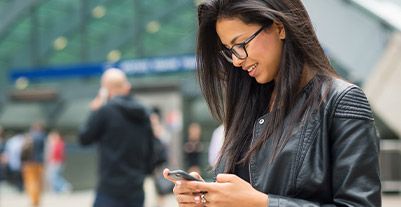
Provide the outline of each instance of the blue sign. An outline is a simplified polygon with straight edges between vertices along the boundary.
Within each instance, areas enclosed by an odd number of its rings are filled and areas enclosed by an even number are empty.
[[[191,71],[195,69],[195,59],[194,55],[184,55],[180,56],[176,56],[160,57],[139,59],[127,60],[113,63],[93,64],[87,64],[64,66],[25,69],[15,69],[11,70],[9,77],[12,82],[20,78],[25,78],[31,81],[33,80],[54,79],[79,78],[86,77],[99,76],[107,69],[112,67],[122,69],[128,76],[135,76],[159,74],[166,73],[173,73]]]

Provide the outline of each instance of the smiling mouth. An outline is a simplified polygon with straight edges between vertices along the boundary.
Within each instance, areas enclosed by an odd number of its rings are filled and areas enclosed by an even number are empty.
[[[256,63],[254,64],[247,69],[248,73],[253,71],[257,66],[259,64]]]

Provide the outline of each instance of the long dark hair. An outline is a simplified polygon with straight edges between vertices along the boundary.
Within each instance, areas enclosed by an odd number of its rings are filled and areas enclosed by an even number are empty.
[[[225,141],[221,152],[224,156],[225,172],[233,172],[242,152],[245,153],[245,157],[241,162],[249,161],[250,157],[258,150],[267,139],[272,139],[274,146],[273,159],[289,140],[289,129],[304,116],[308,108],[318,106],[321,100],[321,84],[332,76],[335,76],[335,72],[318,41],[309,17],[303,5],[300,0],[209,0],[199,5],[198,10],[199,26],[197,44],[197,69],[200,86],[207,103],[214,117],[225,124]],[[234,18],[238,18],[245,23],[265,25],[272,22],[281,23],[284,27],[286,36],[283,46],[283,51],[278,74],[274,81],[266,84],[259,84],[244,71],[236,69],[219,54],[221,43],[216,31],[216,21],[221,18]],[[293,113],[300,91],[302,74],[305,64],[316,74],[310,86],[310,93],[303,106],[299,107]],[[273,107],[268,119],[268,124],[256,142],[252,141],[253,125],[258,118],[268,112],[269,103],[272,93],[276,94]],[[284,130],[284,120],[286,124],[286,130]],[[246,148],[252,142],[252,147]],[[242,151],[244,147],[248,150]]]

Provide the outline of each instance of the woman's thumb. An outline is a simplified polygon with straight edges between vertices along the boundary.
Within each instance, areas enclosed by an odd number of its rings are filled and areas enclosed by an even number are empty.
[[[189,174],[198,179],[202,181],[204,181],[204,180],[200,175],[198,172],[193,172],[189,173]]]
[[[216,182],[221,183],[234,182],[237,177],[238,176],[236,176],[232,174],[218,174],[216,178]]]

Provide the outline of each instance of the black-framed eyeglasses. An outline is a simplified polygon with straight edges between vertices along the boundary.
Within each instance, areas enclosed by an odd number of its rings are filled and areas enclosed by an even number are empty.
[[[244,41],[240,43],[236,44],[235,44],[230,48],[225,48],[220,51],[220,52],[227,61],[231,63],[233,62],[232,55],[235,55],[238,59],[243,60],[247,58],[248,56],[248,54],[246,50],[246,45],[256,37],[265,27],[266,26],[262,26],[261,28],[248,38]]]

